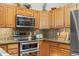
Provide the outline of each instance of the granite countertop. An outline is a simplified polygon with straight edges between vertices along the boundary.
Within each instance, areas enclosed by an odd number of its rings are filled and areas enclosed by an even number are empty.
[[[17,43],[19,42],[14,40],[10,39],[12,40],[0,40],[0,44],[8,44],[13,43]]]
[[[42,39],[40,40],[45,40],[50,41],[62,43],[70,44],[70,41],[68,40],[63,40],[51,39]]]

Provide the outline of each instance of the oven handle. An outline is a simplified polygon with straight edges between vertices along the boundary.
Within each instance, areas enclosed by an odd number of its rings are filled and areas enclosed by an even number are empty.
[[[38,42],[32,42],[28,43],[20,43],[21,45],[30,44],[36,44],[37,43],[38,45]]]

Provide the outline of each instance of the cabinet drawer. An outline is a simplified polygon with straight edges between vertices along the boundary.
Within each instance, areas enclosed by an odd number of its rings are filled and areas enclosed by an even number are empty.
[[[18,54],[19,53],[18,49],[10,49],[12,50],[8,50],[8,52],[10,55],[13,54]]]
[[[16,49],[14,48],[18,49],[18,44],[8,44],[8,49]]]
[[[53,46],[58,46],[58,43],[54,42],[50,42],[50,45]]]
[[[57,47],[50,45],[50,50],[56,50],[57,48]]]
[[[60,49],[61,48],[70,49],[70,45],[64,44],[59,44]]]
[[[59,50],[60,54],[60,55],[67,56],[71,55],[70,54],[70,50],[65,49],[61,49]]]

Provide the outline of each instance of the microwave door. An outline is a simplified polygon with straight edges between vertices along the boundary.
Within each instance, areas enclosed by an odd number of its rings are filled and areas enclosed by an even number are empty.
[[[21,17],[23,16],[19,17],[18,15],[17,19],[16,23],[17,21],[17,27],[18,27],[21,28],[19,27],[24,28],[34,28],[35,23],[35,19],[32,17]]]

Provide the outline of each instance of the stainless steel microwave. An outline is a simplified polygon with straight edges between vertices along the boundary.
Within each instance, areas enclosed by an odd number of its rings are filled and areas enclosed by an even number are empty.
[[[16,20],[16,27],[18,27],[21,28],[19,27],[24,28],[31,28],[35,26],[35,18],[30,16],[17,15]]]

